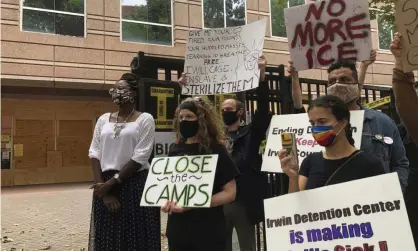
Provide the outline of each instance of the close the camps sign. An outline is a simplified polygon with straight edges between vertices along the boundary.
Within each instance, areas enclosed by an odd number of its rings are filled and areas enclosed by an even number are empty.
[[[290,8],[284,10],[285,19],[288,41],[289,51],[296,70],[302,70],[325,67],[338,60],[349,60],[360,61],[369,59],[372,46],[368,5],[368,0],[357,0],[353,1],[341,0],[326,0]]]
[[[141,201],[141,206],[146,206],[159,207],[164,205],[167,201],[173,201],[184,207],[209,207],[211,200],[218,155],[199,155],[197,156],[165,157],[153,159],[149,172]]]
[[[370,178],[289,194],[264,200],[267,250],[284,251],[416,251],[405,205],[397,174],[391,173]]]

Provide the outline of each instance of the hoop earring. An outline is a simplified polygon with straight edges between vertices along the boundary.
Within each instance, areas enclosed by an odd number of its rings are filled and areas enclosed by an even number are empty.
[[[131,102],[129,103],[134,103],[135,101],[136,100],[132,97],[130,97],[129,101]]]

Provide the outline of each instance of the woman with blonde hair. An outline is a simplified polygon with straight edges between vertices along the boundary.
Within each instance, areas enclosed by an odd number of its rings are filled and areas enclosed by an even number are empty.
[[[177,143],[170,148],[168,156],[187,156],[210,154],[218,154],[218,161],[215,176],[210,208],[184,208],[171,201],[167,202],[160,210],[169,213],[167,225],[167,232],[169,251],[205,251],[224,250],[226,242],[225,237],[225,222],[223,210],[223,205],[231,203],[235,199],[236,191],[235,177],[239,174],[225,147],[225,142],[226,136],[223,122],[210,103],[198,97],[185,99],[178,107],[175,114],[174,127],[177,137]]]

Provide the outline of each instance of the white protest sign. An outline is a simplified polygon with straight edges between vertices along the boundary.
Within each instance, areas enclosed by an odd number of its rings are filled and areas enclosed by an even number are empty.
[[[243,26],[224,28],[197,30],[190,30],[186,50],[184,71],[187,75],[187,81],[188,85],[182,88],[182,94],[187,95],[210,95],[240,92],[258,87],[260,72],[258,66],[258,58],[262,55],[267,19],[266,18]]]
[[[289,50],[294,66],[298,71],[308,69],[325,67],[328,66],[337,60],[350,60],[361,61],[369,59],[372,48],[369,9],[368,0],[357,0],[353,1],[335,0],[326,0],[295,7],[287,8],[284,11]]]
[[[173,132],[155,132],[155,140],[154,151],[155,157],[162,157],[167,156],[170,148],[172,144],[176,143],[176,134]]]
[[[393,251],[416,251],[397,173],[391,173],[383,175],[305,191],[293,193],[264,200],[267,250],[288,251]]]
[[[218,155],[200,155],[196,156],[164,157],[153,159],[149,173],[146,182],[140,205],[145,206],[157,207],[162,206],[168,201],[173,201],[184,207],[210,207],[214,179],[217,165]]]
[[[281,168],[279,157],[279,153],[282,148],[282,144],[280,134],[283,132],[288,132],[295,133],[298,153],[299,164],[310,154],[324,150],[324,147],[318,145],[312,135],[310,122],[307,113],[301,113],[303,114],[280,115],[275,115],[271,120],[267,142],[263,158],[262,171],[268,172],[281,173],[283,172]],[[364,111],[350,111],[350,123],[352,128],[353,138],[355,142],[355,147],[360,150],[363,127]]]

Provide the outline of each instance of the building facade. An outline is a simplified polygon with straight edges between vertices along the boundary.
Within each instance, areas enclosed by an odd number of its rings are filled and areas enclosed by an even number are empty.
[[[91,180],[90,164],[87,153],[96,119],[103,113],[115,109],[106,92],[122,74],[130,70],[129,64],[138,51],[158,56],[184,58],[188,29],[213,28],[246,24],[262,18],[268,18],[264,53],[270,65],[287,64],[289,57],[283,13],[285,7],[303,4],[305,0],[292,0],[281,6],[277,0],[71,0],[1,0],[2,122],[2,186],[87,181]],[[393,33],[390,25],[372,20],[373,45],[378,49],[377,61],[370,68],[365,82],[380,85],[390,85],[393,59],[388,49]],[[325,79],[327,75],[325,70],[310,70],[299,73],[301,77]]]

